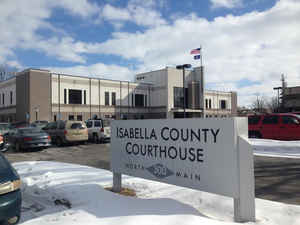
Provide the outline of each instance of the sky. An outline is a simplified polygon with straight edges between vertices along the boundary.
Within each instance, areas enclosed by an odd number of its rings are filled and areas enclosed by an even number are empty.
[[[249,105],[259,96],[265,96],[269,97],[278,95],[272,88],[280,85],[281,74],[285,75],[288,86],[300,86],[300,0],[191,0],[187,1],[175,0],[30,0],[0,0],[0,64],[21,71],[29,67],[47,69],[56,72],[86,76],[96,76],[102,78],[134,81],[134,74],[161,69],[167,66],[174,67],[179,64],[191,63],[194,68],[200,65],[200,60],[194,60],[190,51],[201,46],[203,63],[205,70],[205,85],[206,89],[225,91],[238,91],[238,105],[243,106]]]

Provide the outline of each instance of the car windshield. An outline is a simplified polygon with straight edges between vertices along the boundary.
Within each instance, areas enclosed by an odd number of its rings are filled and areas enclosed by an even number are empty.
[[[73,123],[70,128],[73,129],[84,129],[85,127],[83,124],[79,123]]]
[[[91,121],[86,121],[86,124],[87,128],[91,128],[93,124],[93,122]]]
[[[24,134],[30,134],[43,133],[40,129],[32,128],[22,128],[24,129],[19,129],[19,133]]]

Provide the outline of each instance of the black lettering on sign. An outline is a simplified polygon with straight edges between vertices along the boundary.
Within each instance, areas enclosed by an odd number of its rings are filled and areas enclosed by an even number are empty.
[[[167,127],[165,127],[161,129],[161,135],[162,139],[166,140],[164,141],[170,140],[168,139],[170,138],[165,136],[165,131],[170,129]]]
[[[214,143],[218,142],[217,141],[217,136],[220,130],[220,128],[215,131],[212,129],[211,130],[212,135],[213,133],[214,139]]]

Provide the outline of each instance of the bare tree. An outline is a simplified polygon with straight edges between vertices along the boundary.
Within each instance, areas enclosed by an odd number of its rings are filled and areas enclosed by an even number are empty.
[[[279,112],[280,104],[279,106],[278,98],[274,96],[272,97],[270,97],[267,101],[266,103],[268,108],[273,112]]]
[[[256,99],[254,99],[250,106],[250,107],[253,111],[258,113],[262,113],[266,112],[267,104],[267,100],[265,96],[260,96],[258,95],[257,94]]]

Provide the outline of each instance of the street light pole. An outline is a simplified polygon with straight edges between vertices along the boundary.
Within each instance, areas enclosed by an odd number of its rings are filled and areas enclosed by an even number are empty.
[[[176,68],[177,69],[182,69],[183,73],[183,111],[184,115],[183,113],[183,118],[186,118],[186,105],[185,90],[185,68],[191,68],[191,64],[185,64],[181,65],[177,65]]]
[[[184,115],[183,113],[183,118],[186,118],[186,104],[185,89],[185,67],[183,67],[183,111]]]

